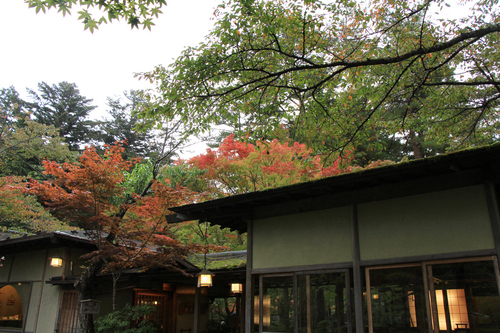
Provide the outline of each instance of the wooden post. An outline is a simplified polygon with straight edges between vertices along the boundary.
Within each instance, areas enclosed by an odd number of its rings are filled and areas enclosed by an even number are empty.
[[[195,292],[195,297],[194,316],[194,322],[193,333],[198,333],[199,331],[199,312],[200,306],[200,287],[196,287]]]
[[[359,234],[358,225],[357,206],[355,203],[351,208],[351,220],[352,242],[352,250],[353,272],[354,300],[355,313],[356,331],[358,333],[364,333],[363,303],[362,284],[360,262],[360,253]],[[347,323],[350,325],[352,323]]]
[[[253,221],[249,220],[247,222],[247,256],[246,273],[245,296],[244,295],[245,303],[244,309],[245,311],[245,322],[244,333],[253,333],[253,310],[254,312],[253,303],[254,298],[253,295],[253,290],[252,267],[252,251],[253,245],[252,241],[253,237],[252,230],[253,232]]]

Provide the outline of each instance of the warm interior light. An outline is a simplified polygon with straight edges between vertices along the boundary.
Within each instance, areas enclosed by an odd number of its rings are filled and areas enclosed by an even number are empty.
[[[468,312],[467,307],[467,303],[464,289],[447,289],[446,292],[451,328],[459,327],[457,325],[468,327],[469,325]],[[435,292],[437,305],[439,326],[439,330],[448,330],[447,322],[445,314],[445,308],[444,295],[443,290],[436,290]]]
[[[51,258],[50,266],[51,265],[53,267],[62,267],[62,260],[63,259],[55,257],[57,258]]]
[[[211,272],[207,270],[202,270],[198,275],[198,287],[211,287],[212,285],[212,274]]]
[[[243,287],[241,283],[231,283],[231,289],[232,293],[242,293]]]
[[[263,295],[263,316],[262,320],[263,326],[267,327],[271,325],[271,299],[269,295]],[[255,296],[254,299],[254,323],[258,324],[259,322],[259,296]]]

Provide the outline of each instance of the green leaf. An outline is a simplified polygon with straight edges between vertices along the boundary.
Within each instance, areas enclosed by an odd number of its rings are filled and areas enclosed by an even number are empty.
[[[135,27],[136,28],[138,28],[138,26],[140,23],[140,21],[138,17],[134,16],[130,16],[130,18],[128,20],[128,24],[130,24],[132,29]]]
[[[151,26],[154,26],[155,25],[152,21],[151,19],[147,19],[143,21],[143,29],[147,29],[146,28],[150,31],[151,31]]]

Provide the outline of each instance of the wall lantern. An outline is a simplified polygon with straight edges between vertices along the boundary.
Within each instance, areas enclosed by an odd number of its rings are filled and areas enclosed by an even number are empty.
[[[64,261],[60,258],[54,257],[55,258],[51,258],[50,265],[53,267],[62,267],[62,262]]]
[[[241,283],[231,283],[231,292],[235,294],[241,294],[243,290],[243,287]]]
[[[210,271],[206,270],[206,266],[197,276],[198,276],[198,287],[211,287],[212,285],[212,275],[213,275]]]
[[[207,269],[207,255],[209,246],[208,245],[208,225],[209,223],[205,221],[205,229],[204,236],[205,244],[204,259],[204,263],[203,270],[197,275],[198,277],[198,287],[211,287],[212,285],[212,279],[213,273],[208,270]],[[201,228],[200,226],[200,230],[201,232]]]

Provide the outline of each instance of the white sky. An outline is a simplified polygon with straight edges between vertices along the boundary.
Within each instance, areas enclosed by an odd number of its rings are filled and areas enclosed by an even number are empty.
[[[194,46],[202,42],[213,25],[213,12],[219,0],[168,0],[168,6],[163,8],[163,13],[156,21],[152,31],[132,29],[124,22],[116,22],[101,26],[94,34],[83,30],[83,23],[77,20],[78,15],[74,9],[71,16],[64,17],[54,9],[46,13],[37,13],[21,0],[0,0],[0,12],[2,16],[0,23],[0,89],[13,85],[23,97],[27,97],[26,88],[36,89],[39,82],[44,81],[50,84],[66,81],[76,84],[83,96],[93,99],[98,108],[91,116],[95,119],[105,115],[107,97],[119,96],[124,90],[147,88],[147,84],[140,81],[133,77],[133,73],[152,70],[158,64],[167,65],[180,54],[186,46]]]

